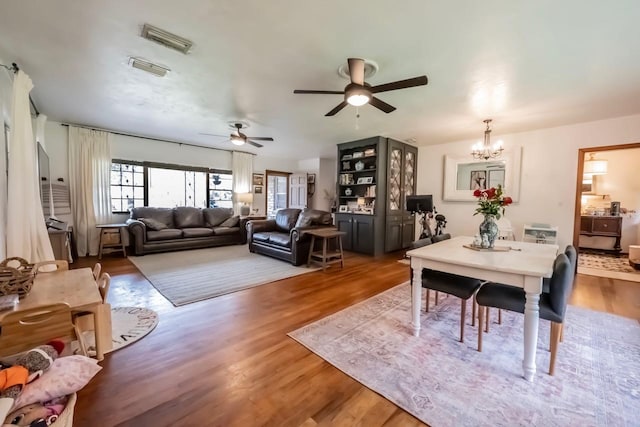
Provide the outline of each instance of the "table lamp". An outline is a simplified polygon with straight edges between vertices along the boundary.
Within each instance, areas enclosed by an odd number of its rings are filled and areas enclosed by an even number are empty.
[[[237,201],[244,204],[241,206],[240,213],[241,215],[246,216],[250,214],[250,205],[253,201],[253,194],[251,193],[236,193],[237,195]]]

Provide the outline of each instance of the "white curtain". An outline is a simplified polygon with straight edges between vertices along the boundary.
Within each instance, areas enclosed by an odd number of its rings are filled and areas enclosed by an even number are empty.
[[[99,231],[95,225],[109,223],[111,219],[110,194],[110,176],[111,162],[110,133],[69,126],[69,135],[68,157],[69,161],[69,184],[71,204],[74,226],[74,233],[79,256],[97,255],[99,246]]]
[[[55,259],[46,227],[40,197],[40,185],[37,167],[37,156],[36,145],[33,133],[30,109],[29,93],[33,87],[32,80],[22,71],[18,71],[14,78],[11,111],[11,142],[8,166],[7,241],[7,257],[19,256],[31,262]]]
[[[232,159],[233,188],[234,194],[234,201],[236,201],[236,193],[247,193],[251,192],[251,187],[253,168],[253,155],[251,154],[234,151]],[[238,203],[234,203],[234,209],[236,214],[239,214],[240,207]]]

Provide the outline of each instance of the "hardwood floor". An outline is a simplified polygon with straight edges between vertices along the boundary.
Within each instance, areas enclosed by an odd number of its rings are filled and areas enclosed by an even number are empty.
[[[177,308],[161,296],[127,259],[108,255],[102,259],[103,270],[112,275],[109,302],[115,306],[142,306],[157,310],[161,321],[152,333],[136,343],[107,355],[102,363],[103,369],[78,395],[74,426],[383,426],[403,426],[423,425],[420,421],[343,373],[287,336],[289,332],[410,279],[408,266],[396,262],[401,254],[392,254],[378,259],[347,253],[344,268],[331,267],[325,272],[314,272]],[[578,275],[571,300],[573,304],[640,320],[640,283]],[[83,258],[73,264],[73,268],[93,266],[96,258]]]

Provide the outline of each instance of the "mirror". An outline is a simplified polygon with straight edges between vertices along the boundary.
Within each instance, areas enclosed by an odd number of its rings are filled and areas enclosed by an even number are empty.
[[[511,196],[516,203],[519,199],[521,153],[521,146],[509,151],[505,150],[500,158],[484,161],[473,161],[470,156],[460,157],[445,156],[444,179],[444,201],[477,201],[473,194],[473,190],[495,187],[499,184],[503,186],[505,195]]]

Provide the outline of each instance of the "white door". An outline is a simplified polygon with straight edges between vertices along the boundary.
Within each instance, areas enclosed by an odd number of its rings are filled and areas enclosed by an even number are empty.
[[[290,208],[294,208],[303,209],[307,207],[307,176],[306,172],[301,174],[291,174],[289,181],[289,198],[290,196],[289,205]]]

